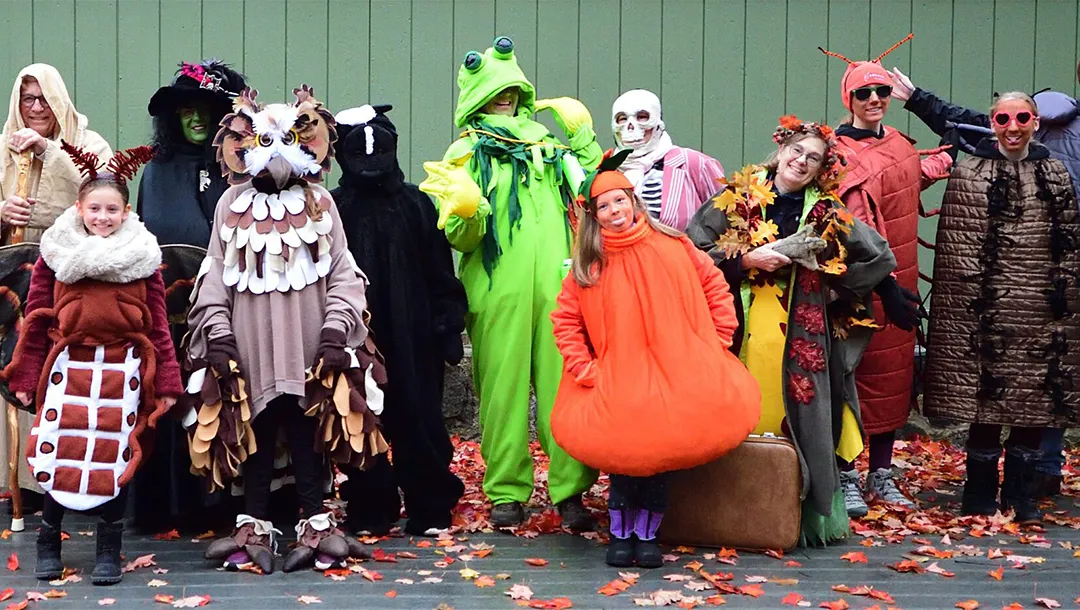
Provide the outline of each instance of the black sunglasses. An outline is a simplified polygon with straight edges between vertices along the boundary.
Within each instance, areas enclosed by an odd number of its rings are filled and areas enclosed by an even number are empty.
[[[879,85],[875,87],[863,87],[855,89],[853,92],[855,98],[860,101],[865,101],[869,99],[873,91],[880,99],[884,99],[890,97],[893,89],[893,87],[888,85]]]

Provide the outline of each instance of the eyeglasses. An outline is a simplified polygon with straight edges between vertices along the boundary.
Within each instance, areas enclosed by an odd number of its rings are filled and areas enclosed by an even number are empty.
[[[822,156],[816,153],[808,152],[801,146],[799,144],[795,144],[788,147],[793,156],[792,161],[801,157],[805,157],[805,161],[809,167],[818,167],[823,163],[824,159]]]
[[[45,96],[24,95],[20,97],[20,103],[23,108],[30,109],[34,107],[35,103],[40,102],[42,108],[49,108],[49,104]]]
[[[857,88],[853,92],[855,98],[860,101],[867,101],[870,97],[872,93],[876,93],[880,99],[890,98],[893,88],[894,87],[887,85],[877,85],[879,86]]]
[[[1015,120],[1018,126],[1023,127],[1027,126],[1035,118],[1033,113],[1029,111],[1021,111],[1013,113],[1002,111],[993,114],[993,121],[998,125],[1004,127],[1008,125],[1010,121]]]

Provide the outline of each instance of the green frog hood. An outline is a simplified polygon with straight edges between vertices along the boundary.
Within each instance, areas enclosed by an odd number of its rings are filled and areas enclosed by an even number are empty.
[[[472,51],[467,53],[459,70],[457,81],[460,90],[454,117],[456,126],[460,128],[465,126],[470,118],[503,89],[516,86],[521,90],[516,116],[530,116],[534,111],[536,95],[534,87],[525,76],[514,57],[514,44],[508,37],[499,37],[494,41],[494,45],[483,53]]]

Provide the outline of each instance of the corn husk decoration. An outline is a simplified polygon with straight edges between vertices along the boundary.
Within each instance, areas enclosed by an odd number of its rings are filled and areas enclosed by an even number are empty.
[[[191,459],[191,473],[208,479],[209,492],[224,488],[225,482],[240,475],[240,466],[257,448],[254,433],[251,426],[252,412],[245,382],[235,361],[230,361],[231,371],[227,377],[221,378],[204,362],[197,361],[192,363],[194,371],[188,379],[187,392],[182,400],[189,401],[197,411],[197,425],[189,429],[189,451]]]
[[[323,364],[321,360],[307,372],[306,395],[308,408],[305,415],[319,418],[315,441],[315,450],[329,457],[334,463],[364,469],[373,463],[375,457],[388,451],[389,447],[383,436],[377,415],[383,410],[383,392],[387,379],[382,357],[376,349],[370,334],[363,344],[356,348],[345,348],[353,356],[351,368],[345,371],[323,371]]]

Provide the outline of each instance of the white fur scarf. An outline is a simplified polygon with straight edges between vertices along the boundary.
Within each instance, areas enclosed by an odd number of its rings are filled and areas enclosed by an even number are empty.
[[[57,218],[54,224],[42,234],[40,246],[41,256],[60,282],[70,284],[83,279],[91,279],[113,283],[127,283],[149,277],[160,267],[162,256],[156,237],[148,231],[135,213],[131,211],[127,218],[113,234],[105,238],[88,233],[76,209],[73,205]]]

